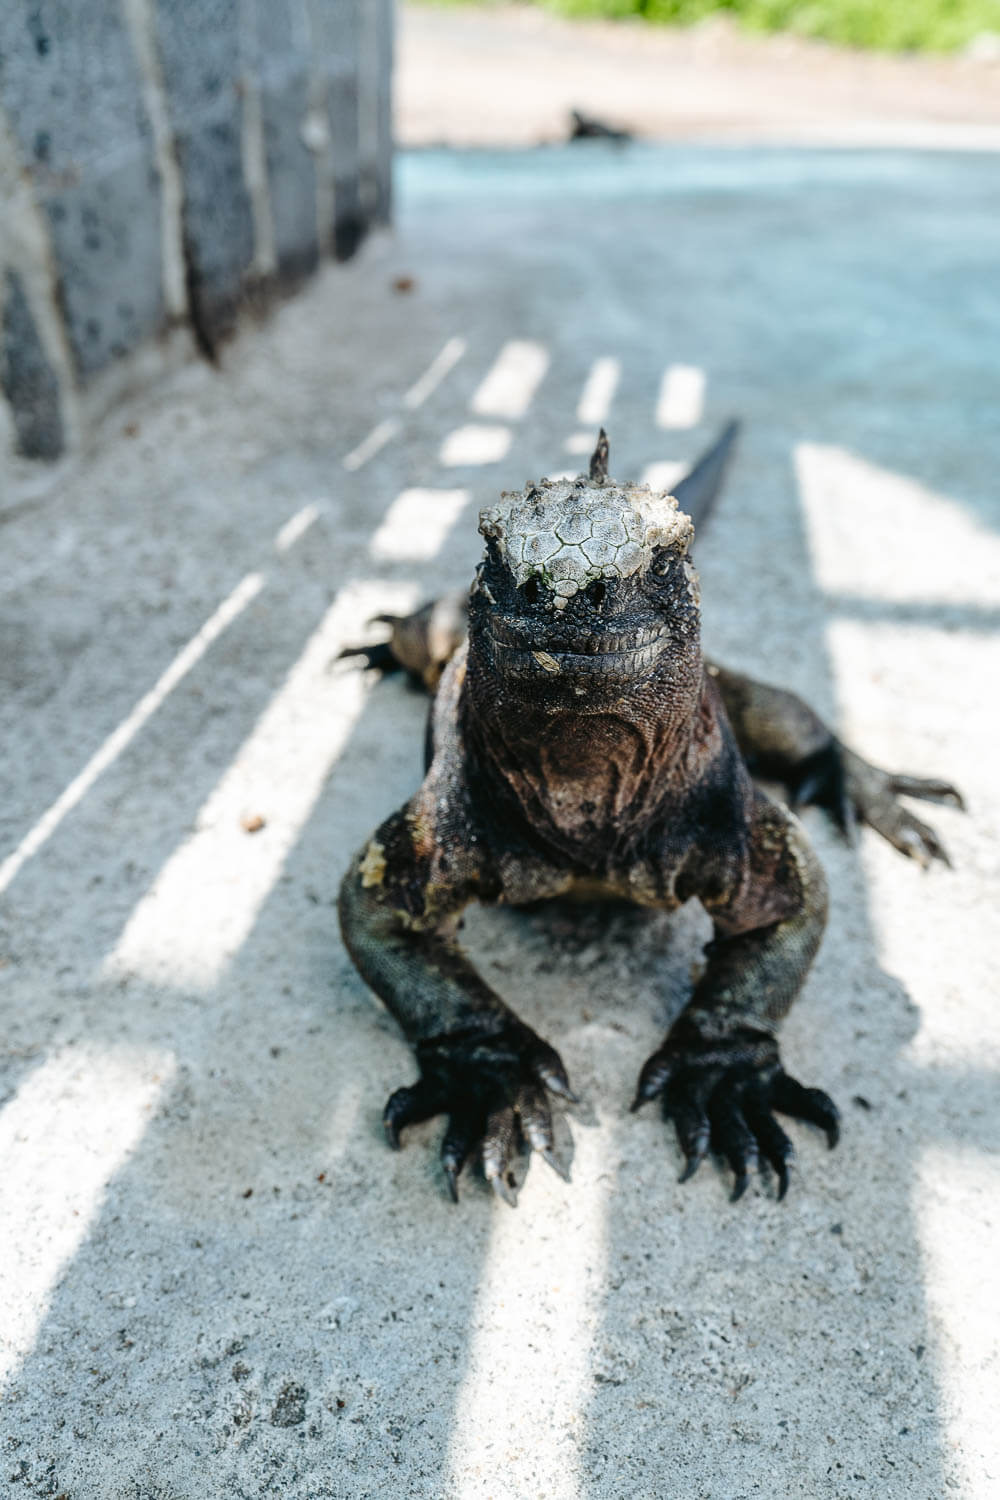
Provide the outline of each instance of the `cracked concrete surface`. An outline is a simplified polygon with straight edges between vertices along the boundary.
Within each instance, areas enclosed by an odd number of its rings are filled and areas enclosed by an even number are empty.
[[[206,1496],[637,1497],[984,1497],[996,1491],[998,1125],[996,635],[1000,621],[995,156],[596,146],[578,152],[418,153],[399,163],[399,227],[230,348],[221,374],[193,365],[106,422],[95,449],[52,474],[8,472],[0,510],[0,719],[5,750],[0,852],[2,1483],[10,1495],[199,1500]],[[470,1178],[457,1211],[448,1204],[435,1160],[440,1125],[416,1127],[397,1156],[381,1140],[380,1106],[414,1068],[392,1022],[374,1008],[339,945],[333,903],[348,856],[418,779],[424,702],[397,680],[372,683],[329,662],[372,614],[464,583],[478,554],[474,511],[527,479],[579,467],[582,394],[613,358],[621,380],[602,384],[616,477],[691,458],[730,413],[746,424],[724,499],[696,549],[712,651],[804,693],[874,760],[959,782],[971,810],[930,809],[955,863],[925,874],[868,835],[848,849],[814,812],[805,819],[831,877],[832,920],[817,966],[783,1034],[789,1066],[839,1099],[846,1121],[838,1151],[798,1128],[799,1174],[783,1206],[763,1182],[737,1206],[711,1167],[681,1189],[676,1150],[654,1112],[626,1115],[637,1070],[683,998],[706,929],[696,911],[671,924],[597,912],[471,913],[466,938],[491,980],[561,1052],[586,1106],[563,1123],[573,1184],[531,1165],[515,1213]],[[522,414],[489,418],[508,433],[506,457],[445,465],[442,452],[510,341],[536,341],[549,360]],[[658,391],[672,366],[703,371],[703,400],[684,427],[657,427]],[[451,339],[465,341],[434,387],[420,378]]]

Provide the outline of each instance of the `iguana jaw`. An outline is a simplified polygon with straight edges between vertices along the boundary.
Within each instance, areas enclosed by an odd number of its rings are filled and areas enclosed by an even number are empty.
[[[536,679],[573,678],[615,680],[625,686],[642,680],[650,674],[670,641],[670,633],[661,621],[637,630],[568,634],[564,629],[556,638],[548,631],[538,632],[526,629],[524,623],[495,616],[488,623],[490,653],[501,675],[507,679]]]

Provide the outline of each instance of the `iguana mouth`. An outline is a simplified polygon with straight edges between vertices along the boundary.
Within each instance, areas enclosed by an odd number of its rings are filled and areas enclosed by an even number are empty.
[[[533,629],[521,623],[494,617],[489,622],[488,632],[495,657],[501,669],[512,675],[608,675],[638,676],[647,672],[670,642],[670,632],[662,623],[622,632],[604,631],[593,633],[578,631]]]

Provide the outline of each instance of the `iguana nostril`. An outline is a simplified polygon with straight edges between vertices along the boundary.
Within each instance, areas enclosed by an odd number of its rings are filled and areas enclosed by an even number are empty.
[[[600,579],[596,579],[587,586],[586,593],[589,600],[594,606],[600,606],[604,601],[607,591],[605,582]]]

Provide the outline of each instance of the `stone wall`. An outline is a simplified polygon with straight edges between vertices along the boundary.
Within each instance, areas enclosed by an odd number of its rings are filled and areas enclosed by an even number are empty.
[[[0,6],[0,398],[4,399],[12,447],[27,457],[56,458],[87,424],[86,392],[134,353],[179,327],[188,329],[202,352],[213,358],[244,306],[295,285],[327,255],[350,256],[371,224],[388,221],[390,205],[393,0],[5,0]]]

